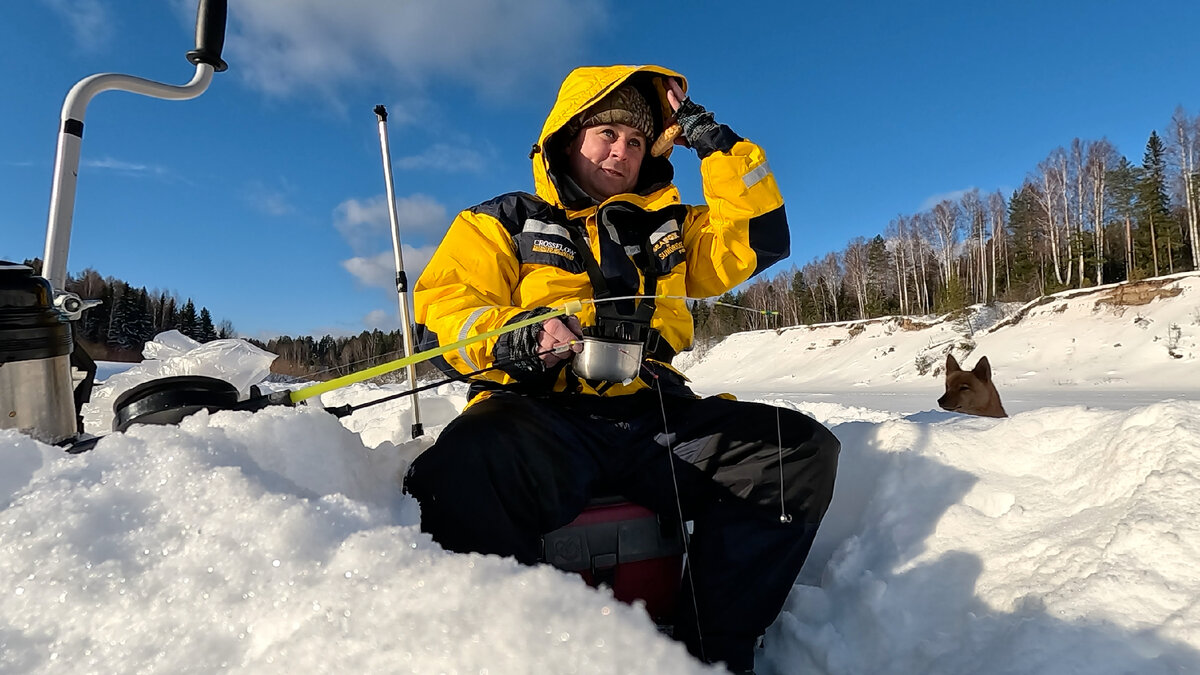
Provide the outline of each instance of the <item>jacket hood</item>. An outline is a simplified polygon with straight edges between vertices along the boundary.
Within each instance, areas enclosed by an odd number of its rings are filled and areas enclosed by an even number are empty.
[[[581,209],[595,204],[594,200],[582,192],[567,175],[565,149],[571,140],[561,133],[571,120],[627,81],[638,88],[649,103],[655,118],[655,131],[661,134],[664,120],[672,114],[663,78],[672,77],[679,79],[685,92],[687,88],[686,79],[677,72],[655,65],[615,65],[577,68],[568,75],[561,86],[555,103],[546,119],[531,156],[537,195],[547,202],[567,209]],[[669,185],[673,177],[673,170],[668,159],[670,151],[661,157],[650,156],[647,147],[647,156],[643,162],[635,192],[645,195]]]

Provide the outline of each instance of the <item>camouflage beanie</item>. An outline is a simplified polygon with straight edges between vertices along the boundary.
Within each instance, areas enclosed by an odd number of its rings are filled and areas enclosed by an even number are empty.
[[[654,120],[650,106],[640,92],[633,85],[623,84],[583,112],[567,126],[572,137],[582,128],[603,124],[621,123],[642,131],[651,143],[655,137]]]

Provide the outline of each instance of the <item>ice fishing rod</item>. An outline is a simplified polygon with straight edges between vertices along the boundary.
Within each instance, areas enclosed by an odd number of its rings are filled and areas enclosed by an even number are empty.
[[[387,112],[385,106],[379,104],[373,109],[376,115],[381,147],[386,193],[389,213],[396,274],[395,280],[399,306],[399,316],[401,324],[405,357],[411,356],[414,350],[410,317],[407,276],[404,267],[390,151],[387,126]],[[412,403],[413,413],[412,437],[417,438],[423,434],[418,401],[415,396]],[[416,376],[415,363],[410,363],[406,366],[409,385],[415,388],[417,383]]]
[[[417,387],[363,403],[355,405],[351,404],[323,408],[328,412],[339,418],[348,416],[360,410],[408,396],[413,396],[416,401],[415,394],[442,386],[451,382],[465,382],[471,378],[489,371],[503,368],[520,362],[534,359],[549,354],[564,353],[574,345],[579,344],[581,340],[573,340],[562,345],[526,356],[520,357],[513,357],[494,362],[493,365],[465,373],[448,376],[440,380]]]
[[[629,297],[575,300],[537,315],[495,329],[340,377],[294,390],[282,390],[263,394],[254,386],[248,399],[239,401],[238,391],[231,384],[215,378],[196,376],[167,377],[145,383],[126,392],[114,404],[116,430],[120,431],[133,423],[175,423],[198,409],[257,411],[274,405],[294,406],[330,391],[420,363],[478,342],[543,322],[551,318],[581,313],[584,301],[593,304],[639,297],[680,297],[676,296],[629,296]],[[585,378],[612,381],[623,381],[630,378],[630,368],[635,375],[642,363],[642,343],[590,337],[586,333],[580,340],[584,346],[574,364],[575,372]],[[438,382],[355,407],[325,408],[339,417],[353,413],[357,409],[419,392],[444,383]],[[449,380],[465,379],[516,361],[505,361]],[[571,344],[556,349],[569,348]]]
[[[399,359],[331,380],[288,392],[288,400],[292,405],[333,390],[359,382],[425,361],[483,340],[494,337],[559,316],[578,314],[582,309],[582,301],[570,301],[562,307],[489,331],[445,345],[427,350]]]
[[[559,316],[576,314],[580,312],[585,302],[594,305],[600,303],[636,299],[670,299],[701,300],[685,296],[659,295],[631,295],[610,298],[575,300],[549,312],[445,345],[411,355],[340,377],[290,392],[290,403],[294,404],[330,391],[404,368],[433,358],[483,340],[500,335]],[[735,305],[729,305],[742,309],[751,309]]]

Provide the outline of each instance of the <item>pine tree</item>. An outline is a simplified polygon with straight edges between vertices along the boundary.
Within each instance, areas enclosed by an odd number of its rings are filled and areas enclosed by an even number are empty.
[[[133,336],[136,350],[140,352],[145,342],[151,340],[155,334],[153,316],[154,312],[146,287],[141,287],[136,292],[135,297],[131,305],[131,314],[129,318],[130,325],[129,332]]]
[[[110,308],[107,325],[103,327],[102,337],[97,341],[107,345],[113,345],[123,348],[128,349],[127,345],[128,341],[123,331],[128,318],[129,308],[129,297],[133,292],[125,282],[117,280],[108,285],[111,291],[111,297],[106,299]]]
[[[867,243],[867,257],[869,274],[868,295],[866,305],[868,317],[876,317],[888,314],[898,306],[894,297],[886,293],[884,283],[891,278],[890,271],[892,266],[891,255],[888,251],[884,237],[877,235]]]
[[[191,338],[196,339],[198,324],[198,319],[194,303],[189,297],[183,307],[179,312],[176,328],[179,332]]]
[[[139,295],[138,291],[122,284],[123,290],[116,299],[111,323],[108,333],[108,343],[128,351],[140,351],[142,345],[141,330],[141,318],[144,313],[139,306]]]
[[[798,315],[796,319],[799,324],[811,324],[820,322],[821,318],[820,310],[816,305],[813,292],[809,287],[802,270],[796,270],[793,275],[790,291],[792,298],[792,302],[798,309]]]
[[[111,291],[108,284],[96,271],[89,268],[84,273],[80,281],[80,297],[86,300],[101,300],[100,304],[94,306],[83,313],[80,322],[80,337],[87,341],[100,344],[104,344],[111,307]]]
[[[154,314],[154,324],[155,334],[174,329],[176,328],[178,321],[178,314],[175,299],[164,292],[161,292],[157,301]]]
[[[1171,214],[1166,184],[1165,147],[1156,132],[1152,131],[1148,139],[1137,186],[1137,231],[1134,243],[1140,255],[1148,257],[1153,276],[1159,276],[1171,266],[1169,229]]]
[[[215,328],[213,324],[211,315],[206,307],[202,307],[200,311],[197,326],[197,335],[195,339],[202,343],[213,341],[217,337]]]
[[[1022,188],[1014,192],[1008,204],[1008,229],[1011,236],[1010,246],[1013,260],[1011,270],[1011,287],[1024,295],[1041,293],[1046,285],[1045,252],[1045,229],[1040,221],[1045,217],[1037,192],[1038,188],[1030,183],[1026,183]]]
[[[1112,265],[1114,269],[1105,271],[1105,278],[1113,280],[1131,280],[1148,276],[1145,272],[1138,269],[1140,264],[1134,245],[1134,235],[1133,224],[1137,218],[1138,208],[1138,187],[1139,169],[1122,156],[1119,163],[1107,173],[1106,182],[1110,187],[1110,197],[1113,213],[1116,221],[1112,226],[1114,236],[1107,237],[1108,242],[1120,242],[1120,251],[1115,253],[1109,252],[1106,265]]]

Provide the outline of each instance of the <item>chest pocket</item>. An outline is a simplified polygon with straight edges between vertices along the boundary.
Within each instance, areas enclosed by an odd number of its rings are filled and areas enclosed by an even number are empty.
[[[585,272],[584,264],[577,251],[566,228],[559,224],[531,218],[525,221],[521,231],[514,238],[520,262],[524,264],[546,265],[556,267],[572,274]]]

